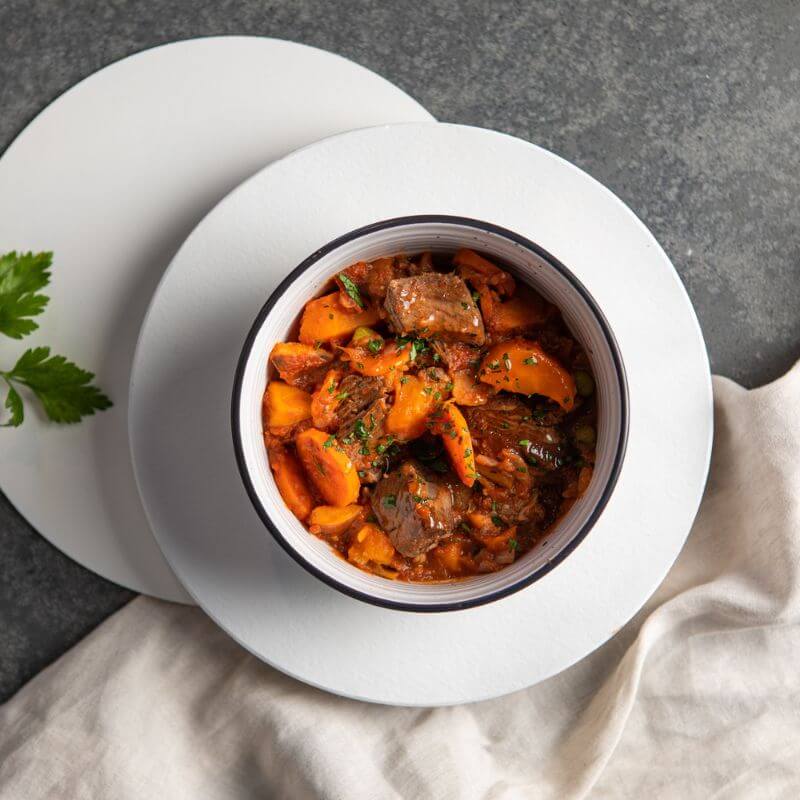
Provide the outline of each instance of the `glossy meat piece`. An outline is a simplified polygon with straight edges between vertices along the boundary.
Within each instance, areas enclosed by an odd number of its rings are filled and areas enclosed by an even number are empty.
[[[476,369],[479,364],[481,359],[481,349],[462,342],[450,342],[434,341],[432,344],[433,351],[439,355],[441,362],[449,369],[451,373],[471,367]]]
[[[379,378],[362,376],[357,374],[349,374],[342,379],[336,388],[336,393],[346,395],[341,401],[336,410],[336,414],[338,423],[337,434],[343,435],[349,432],[357,418],[361,416],[366,409],[382,396],[385,392],[384,384]]]
[[[382,303],[386,296],[389,283],[395,279],[432,271],[431,260],[424,255],[415,261],[400,256],[379,258],[371,262],[359,262],[347,268],[344,272],[356,286],[364,297],[376,303]],[[356,308],[355,302],[348,296],[340,277],[337,276],[337,283],[342,291],[343,296],[343,302],[351,307]]]
[[[282,379],[290,385],[306,391],[312,391],[323,379],[333,359],[333,354],[321,348],[294,342],[281,343],[275,345],[270,355],[270,360]]]
[[[444,537],[451,533],[455,525],[455,519],[452,487],[445,480],[413,461],[406,461],[378,483],[372,496],[372,508],[382,529],[386,532],[397,550],[406,557],[414,557],[422,554],[434,547]]]
[[[389,320],[397,333],[401,335],[414,334],[428,338],[435,338],[448,342],[465,342],[481,346],[486,341],[482,317],[464,281],[454,274],[427,273],[426,274],[393,280],[389,283],[385,303],[385,307]]]
[[[473,441],[475,453],[497,460],[504,458],[504,450],[510,450],[520,454],[528,464],[547,470],[554,470],[563,466],[569,459],[571,448],[558,428],[538,425],[529,407],[519,398],[500,394],[491,398],[483,405],[463,409]]]
[[[378,481],[386,466],[387,460],[383,443],[385,435],[385,423],[389,407],[385,398],[381,397],[367,408],[346,427],[341,427],[337,437],[359,474],[359,478],[364,482],[373,482]]]

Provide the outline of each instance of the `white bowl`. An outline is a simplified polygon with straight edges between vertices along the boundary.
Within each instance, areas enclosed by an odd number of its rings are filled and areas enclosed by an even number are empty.
[[[514,233],[483,221],[443,215],[422,215],[381,221],[346,234],[311,254],[275,290],[258,315],[246,339],[236,372],[232,405],[232,422],[235,453],[244,484],[259,516],[280,545],[307,570],[331,586],[355,598],[381,606],[408,611],[451,611],[487,603],[524,588],[557,566],[588,535],[611,496],[624,459],[628,428],[628,392],[624,367],[616,341],[605,318],[590,294],[567,268],[535,244]],[[269,355],[275,343],[286,339],[305,303],[321,293],[333,274],[355,262],[398,253],[452,252],[462,247],[473,248],[510,266],[516,275],[560,309],[566,324],[588,354],[595,379],[598,403],[596,464],[590,486],[547,536],[529,552],[499,572],[442,583],[413,583],[390,580],[359,570],[337,555],[328,544],[308,532],[282,501],[269,465],[262,432],[262,398],[266,387]]]

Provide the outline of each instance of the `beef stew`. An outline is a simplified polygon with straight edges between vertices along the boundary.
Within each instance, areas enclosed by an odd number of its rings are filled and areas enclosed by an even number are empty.
[[[355,264],[333,276],[323,295],[305,304],[294,340],[276,344],[270,356],[271,372],[263,402],[264,440],[278,489],[288,507],[307,528],[353,565],[386,578],[416,582],[445,581],[497,571],[513,563],[536,545],[590,485],[595,458],[597,414],[595,385],[588,358],[564,322],[558,309],[499,265],[472,250],[451,254],[398,255]]]

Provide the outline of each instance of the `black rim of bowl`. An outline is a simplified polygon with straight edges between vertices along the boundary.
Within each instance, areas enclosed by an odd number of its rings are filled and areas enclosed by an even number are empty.
[[[594,526],[609,501],[617,482],[626,451],[629,422],[629,403],[627,377],[617,342],[604,315],[592,296],[575,275],[557,259],[535,243],[505,228],[483,221],[460,216],[429,214],[399,217],[376,222],[351,231],[333,240],[310,255],[288,274],[273,292],[258,314],[246,338],[236,369],[232,399],[232,431],[236,461],[248,495],[261,520],[281,547],[302,567],[326,584],[351,597],[380,607],[413,612],[444,612],[461,610],[487,604],[519,591],[545,576],[569,556],[585,538]],[[268,315],[290,285],[322,257],[345,244],[369,234],[386,229],[424,223],[445,223],[478,230],[503,237],[533,252],[561,274],[581,296],[591,310],[604,335],[614,363],[620,394],[620,430],[610,476],[598,501],[577,533],[552,559],[508,586],[469,600],[424,604],[395,601],[372,596],[341,583],[306,560],[292,547],[275,524],[258,496],[246,466],[241,441],[241,427],[239,411],[244,373],[257,335]]]

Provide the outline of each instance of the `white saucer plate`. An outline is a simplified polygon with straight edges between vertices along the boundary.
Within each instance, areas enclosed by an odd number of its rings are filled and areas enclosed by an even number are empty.
[[[56,428],[29,412],[23,428],[3,431],[0,452],[0,486],[17,509],[54,545],[89,569],[128,588],[168,599],[188,601],[189,597],[172,574],[150,533],[133,477],[127,434],[128,387],[136,336],[154,288],[181,243],[206,212],[247,176],[296,148],[338,132],[382,123],[431,120],[430,114],[398,88],[372,72],[331,53],[285,41],[251,37],[219,37],[180,42],[139,53],[95,73],[56,100],[25,129],[0,159],[0,250],[54,250],[51,302],[36,334],[22,342],[0,341],[0,363],[10,363],[27,346],[48,344],[97,374],[98,382],[114,400],[114,408],[72,427]]]
[[[263,660],[298,679],[339,694],[382,703],[427,706],[474,701],[519,690],[561,671],[606,641],[637,611],[659,584],[682,547],[698,507],[708,469],[712,430],[711,385],[706,351],[693,309],[671,263],[647,229],[619,199],[576,167],[529,143],[481,129],[431,123],[388,126],[342,134],[304,148],[262,170],[221,202],[189,236],[162,280],[145,321],[135,357],[130,402],[130,435],[137,479],[151,526],[170,564],[193,597],[221,627]],[[616,489],[600,519],[581,545],[544,578],[518,593],[485,606],[451,613],[419,614],[378,608],[345,596],[308,574],[280,549],[253,510],[235,464],[230,423],[231,392],[238,355],[256,314],[282,277],[316,249],[344,233],[377,220],[423,213],[442,213],[486,220],[534,241],[572,270],[595,298],[615,333],[629,377],[630,415],[628,450]]]

